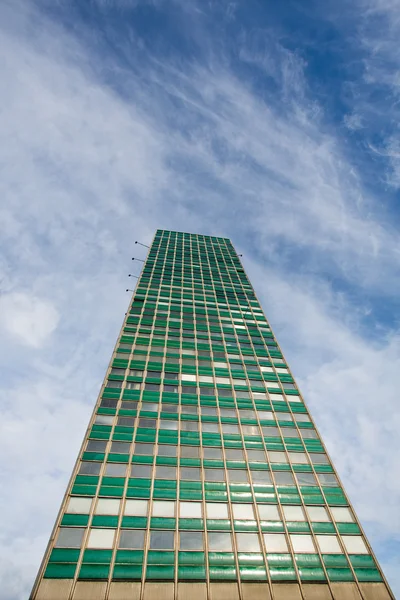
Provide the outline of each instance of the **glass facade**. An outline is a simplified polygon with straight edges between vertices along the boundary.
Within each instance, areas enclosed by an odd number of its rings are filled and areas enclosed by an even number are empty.
[[[137,598],[143,598],[146,582],[165,582],[177,586],[179,582],[202,582],[203,597],[219,598],[213,583],[230,582],[231,598],[245,598],[245,584],[265,583],[265,598],[273,597],[278,584],[291,584],[296,593],[283,598],[303,598],[308,584],[318,584],[329,594],[314,598],[392,598],[303,400],[230,239],[158,230],[151,246],[105,378],[78,460],[31,598],[47,598],[40,588],[48,580],[69,580],[59,598],[73,599],[79,582],[104,582],[99,598],[107,598],[118,582],[137,582]],[[350,584],[357,596],[338,596],[336,583]],[[384,595],[369,595],[367,583]]]

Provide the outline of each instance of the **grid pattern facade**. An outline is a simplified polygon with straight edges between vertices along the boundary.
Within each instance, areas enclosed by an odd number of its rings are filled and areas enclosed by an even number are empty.
[[[151,246],[120,335],[44,560],[39,579],[68,579],[73,587],[78,581],[116,582],[123,581],[204,582],[208,591],[213,582],[233,582],[240,596],[243,583],[259,582],[278,583],[312,583],[353,582],[359,591],[361,582],[383,582],[381,571],[375,560],[240,261],[229,239],[158,230]]]

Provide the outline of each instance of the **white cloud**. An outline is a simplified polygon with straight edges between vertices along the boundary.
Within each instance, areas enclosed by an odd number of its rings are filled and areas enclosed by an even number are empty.
[[[8,333],[15,337],[23,344],[38,348],[42,346],[53,332],[57,326],[59,319],[59,315],[55,307],[49,302],[28,294],[19,292],[12,292],[0,296],[0,326]]]

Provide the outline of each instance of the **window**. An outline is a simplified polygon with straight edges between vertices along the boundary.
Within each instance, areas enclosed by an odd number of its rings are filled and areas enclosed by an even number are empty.
[[[249,449],[251,450],[247,450],[248,460],[251,461],[258,461],[265,462],[266,460],[265,454],[263,450],[253,450]]]
[[[248,476],[247,471],[243,470],[235,469],[230,469],[228,470],[229,480],[230,482],[243,483],[247,483],[248,481]]]
[[[165,479],[175,480],[176,478],[176,468],[172,466],[162,466],[158,465],[156,468],[156,478]]]
[[[124,514],[127,516],[147,516],[148,502],[147,500],[133,500],[127,499],[125,505]]]
[[[269,459],[271,463],[287,463],[288,461],[287,457],[285,453],[286,452],[273,451],[269,451],[268,454]]]
[[[140,478],[151,478],[152,470],[152,466],[150,465],[132,465],[131,470],[131,477]]]
[[[186,458],[198,458],[199,456],[199,447],[193,446],[181,446],[181,457]]]
[[[179,502],[180,518],[202,518],[202,504],[199,502]]]
[[[80,548],[82,543],[83,536],[86,529],[80,528],[60,528],[56,544],[55,545],[56,548]]]
[[[254,533],[237,533],[236,536],[237,547],[239,552],[260,552],[260,544],[258,534]]]
[[[180,469],[180,476],[182,480],[186,480],[199,481],[201,480],[200,475],[200,469],[198,468],[182,467]]]
[[[98,452],[102,453],[106,451],[107,441],[93,440],[89,440],[86,447],[86,451],[94,452]]]
[[[180,532],[180,550],[203,550],[203,534],[200,532],[189,531],[191,532]]]
[[[228,519],[228,505],[224,503],[206,503],[206,511],[208,519]]]
[[[90,548],[104,548],[104,549],[113,547],[115,533],[115,529],[91,529],[89,535],[87,547]]]
[[[208,532],[208,541],[209,549],[212,553],[213,551],[220,552],[232,552],[232,546],[231,535],[228,533],[212,532],[214,533]]]
[[[154,444],[139,443],[135,443],[134,452],[134,454],[143,455],[153,455],[154,448]]]
[[[107,463],[106,466],[105,476],[118,477],[124,477],[126,473],[126,469],[127,465],[126,464],[116,463]]]
[[[144,545],[145,531],[143,530],[122,530],[121,533],[119,543],[119,548],[126,549],[143,549]]]
[[[234,519],[241,520],[254,520],[254,515],[253,506],[250,504],[232,504],[233,513]]]
[[[335,475],[331,474],[321,473],[319,474],[318,475],[318,479],[322,487],[323,486],[336,487],[340,485]]]
[[[97,424],[106,425],[112,425],[114,421],[114,417],[112,416],[100,415],[96,415],[95,419],[95,423]]]
[[[89,514],[92,502],[92,498],[85,498],[71,497],[68,502],[66,513],[71,514]]]
[[[120,507],[120,500],[114,499],[104,499],[102,498],[98,500],[95,510],[95,514],[106,515],[118,515]]]
[[[243,455],[243,451],[238,449],[226,449],[225,452],[227,460],[232,460],[243,461],[244,459]]]
[[[343,553],[338,540],[337,536],[333,535],[316,535],[316,537],[321,553]]]
[[[288,552],[288,548],[286,539],[284,534],[264,534],[264,540],[266,547],[267,554],[268,553],[276,552],[280,553],[284,553]]]
[[[316,486],[317,482],[315,476],[311,473],[297,473],[296,475],[298,483],[301,486]]]
[[[225,479],[225,473],[223,469],[214,469],[206,468],[204,469],[205,477],[205,481],[224,481]]]
[[[131,444],[128,442],[112,442],[111,447],[111,452],[114,453],[118,453],[129,454]]]
[[[303,509],[299,506],[289,506],[287,505],[282,507],[282,508],[284,515],[286,521],[304,521],[306,520]]]
[[[308,464],[308,459],[306,454],[305,453],[297,452],[288,452],[290,460],[293,464]]]
[[[177,453],[177,449],[176,446],[168,445],[159,445],[158,448],[158,455],[161,456],[176,457]]]
[[[330,522],[331,520],[327,511],[324,507],[312,506],[308,506],[307,509],[309,516],[310,520],[313,522]]]
[[[336,522],[354,522],[354,518],[349,508],[343,507],[332,507],[331,510],[333,517],[334,518]]]
[[[150,531],[150,550],[172,550],[174,547],[174,531]]]
[[[283,472],[275,472],[274,474],[275,480],[277,485],[294,485],[294,479],[292,474],[291,473],[282,471]]]
[[[368,554],[369,552],[367,547],[362,537],[360,536],[342,536],[342,540],[348,553],[351,554]]]
[[[259,504],[258,509],[260,517],[261,520],[274,521],[280,521],[281,519],[277,506],[273,505],[265,505]]]
[[[101,470],[102,463],[94,462],[81,462],[79,470],[79,474],[82,475],[98,475],[100,472],[100,468]]]
[[[157,501],[153,501],[152,514],[153,517],[175,517],[175,502],[163,501]]]
[[[310,453],[310,456],[312,463],[317,464],[330,464],[329,460],[326,454],[318,453]]]
[[[304,535],[298,534],[291,534],[290,537],[293,548],[295,553],[315,553],[316,551],[313,541],[312,536],[305,534]]]

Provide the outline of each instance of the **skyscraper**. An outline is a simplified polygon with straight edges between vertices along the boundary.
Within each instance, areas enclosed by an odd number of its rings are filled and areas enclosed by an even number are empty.
[[[387,600],[393,598],[337,476],[320,437],[238,257],[229,239],[158,230],[151,246],[115,348],[31,597],[35,600]]]

